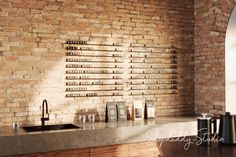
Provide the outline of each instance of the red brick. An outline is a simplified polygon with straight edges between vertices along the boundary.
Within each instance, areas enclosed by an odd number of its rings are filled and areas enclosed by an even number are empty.
[[[131,111],[133,100],[142,99],[149,99],[154,100],[155,106],[160,107],[156,111],[156,116],[178,115],[185,114],[192,114],[194,107],[193,46],[194,27],[193,0],[181,0],[181,2],[174,2],[169,6],[168,1],[122,0],[116,1],[112,0],[100,1],[85,0],[81,1],[73,0],[60,0],[56,1],[46,0],[25,1],[11,0],[0,1],[0,5],[4,7],[0,9],[0,65],[1,70],[0,85],[3,92],[1,92],[0,104],[7,108],[3,112],[9,114],[10,116],[0,120],[0,125],[11,125],[12,119],[17,119],[21,122],[26,120],[26,111],[29,116],[27,120],[32,123],[39,123],[40,116],[39,107],[45,97],[49,97],[49,106],[52,104],[52,117],[56,117],[53,122],[67,121],[72,118],[79,108],[78,104],[82,104],[97,103],[97,109],[101,120],[105,120],[105,105],[107,101],[120,100],[125,100],[130,111]],[[70,99],[64,98],[65,94],[63,89],[65,89],[64,79],[65,71],[65,42],[69,39],[82,40],[91,41],[95,43],[114,43],[118,42],[123,44],[124,66],[129,67],[129,63],[127,50],[131,43],[138,44],[145,44],[165,46],[173,45],[179,48],[177,52],[181,57],[178,61],[179,72],[178,77],[179,87],[177,95],[165,95],[129,96],[130,85],[125,83],[124,96],[115,97],[87,97],[79,99]],[[222,63],[222,52],[208,46],[214,40],[217,46],[222,46],[221,41],[224,36],[223,25],[227,20],[223,16],[219,15],[220,9],[214,9],[218,14],[214,20],[210,20],[209,23],[200,23],[199,26],[201,31],[200,36],[209,39],[202,42],[199,40],[195,41],[204,53],[197,53],[196,58],[196,64],[202,63],[202,60],[210,59],[210,63],[203,62],[204,67],[197,66],[195,70],[198,71],[205,70],[204,73],[197,73],[197,81],[196,91],[201,90],[202,84],[209,80],[201,75],[207,76],[207,68],[212,67],[213,71],[210,75],[221,75],[223,72],[222,64],[218,64],[218,66],[208,66],[219,62]],[[218,93],[222,91],[222,82],[217,79],[221,84],[220,88],[215,88],[211,83],[209,88],[198,93],[197,98],[201,97],[211,90],[217,91],[217,94],[211,94],[211,96],[218,96],[220,100],[224,97]],[[217,100],[215,106],[210,108],[213,111],[219,113],[222,108],[222,102]],[[130,82],[129,75],[126,70],[122,82]],[[201,105],[200,109],[204,109],[202,104],[208,102],[208,99],[201,101],[197,100],[196,103]],[[201,17],[209,14],[203,14],[196,16],[196,20],[204,18],[204,22],[210,18]],[[204,3],[198,7],[201,11],[207,11],[210,9],[204,7]],[[200,57],[211,53],[212,58]],[[203,82],[199,81],[199,77],[204,78]],[[212,34],[211,38],[207,38],[208,34]],[[60,108],[53,107],[60,104]],[[86,103],[88,99],[92,101]],[[14,112],[20,112],[15,115]]]
[[[196,25],[195,30],[195,36],[194,40],[195,46],[195,60],[194,64],[195,70],[195,104],[196,112],[199,113],[205,112],[214,114],[216,116],[222,113],[225,109],[225,75],[224,68],[225,66],[224,59],[221,60],[217,58],[224,58],[225,38],[225,33],[228,22],[228,20],[233,8],[235,5],[233,1],[222,1],[218,0],[213,2],[211,1],[199,0],[201,1],[195,1],[195,21]],[[219,35],[222,33],[222,36]]]

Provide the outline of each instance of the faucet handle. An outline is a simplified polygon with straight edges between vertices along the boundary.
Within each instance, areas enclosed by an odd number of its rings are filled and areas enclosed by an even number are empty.
[[[49,120],[49,114],[46,115],[48,115],[46,119],[47,120]]]

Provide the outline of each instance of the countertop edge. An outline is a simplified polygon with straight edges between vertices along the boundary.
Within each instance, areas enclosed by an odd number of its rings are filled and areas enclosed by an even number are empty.
[[[128,125],[114,126],[111,125],[107,127],[106,125],[98,126],[94,128],[90,128],[92,124],[86,124],[87,129],[83,130],[74,130],[54,132],[50,132],[31,134],[24,133],[17,135],[8,136],[4,136],[0,137],[0,145],[5,147],[0,149],[0,156],[13,155],[26,154],[40,152],[59,151],[57,150],[75,149],[92,147],[132,143],[139,142],[152,141],[164,138],[169,138],[173,137],[197,135],[197,122],[192,116],[191,118],[181,119],[175,119],[175,121],[171,121],[171,119],[166,120],[164,119],[158,122],[152,121],[148,124],[137,123],[139,124],[137,125],[134,123]]]

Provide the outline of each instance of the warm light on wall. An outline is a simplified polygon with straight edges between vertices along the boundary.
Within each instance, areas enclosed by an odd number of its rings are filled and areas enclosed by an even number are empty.
[[[89,105],[93,104],[93,103],[92,99],[87,100],[83,99],[79,99],[79,100],[73,98],[71,99],[65,98],[65,58],[62,58],[60,61],[47,71],[45,71],[46,74],[39,86],[39,87],[38,91],[39,95],[36,95],[34,99],[33,97],[33,102],[29,104],[28,110],[29,110],[28,120],[31,124],[33,120],[34,124],[40,124],[41,110],[42,101],[45,99],[48,101],[49,107],[50,120],[46,123],[51,123],[72,122],[77,120],[76,115],[81,109],[86,108],[84,107],[89,108]]]

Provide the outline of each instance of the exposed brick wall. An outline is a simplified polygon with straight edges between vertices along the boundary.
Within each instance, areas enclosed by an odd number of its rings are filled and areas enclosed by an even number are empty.
[[[156,108],[156,116],[192,114],[194,108],[193,67],[193,33],[194,29],[193,14],[193,0],[178,0],[178,2],[171,0],[84,0],[80,1],[74,0],[34,0],[30,1],[18,0],[2,0],[0,3],[0,126],[7,125],[11,125],[12,121],[19,121],[23,123],[32,123],[39,124],[41,115],[40,105],[45,97],[49,102],[50,116],[50,123],[63,122],[70,122],[74,120],[78,111],[85,106],[96,103],[99,114],[104,119],[105,104],[107,101],[120,100],[125,100],[130,109],[133,100],[138,99],[149,99],[154,100]],[[67,39],[79,39],[108,42],[109,41],[127,43],[141,43],[167,45],[173,45],[179,49],[180,57],[178,64],[179,80],[179,95],[171,96],[156,97],[152,96],[128,97],[89,98],[71,99],[65,98],[65,53],[64,44]],[[219,18],[222,16],[218,14]]]
[[[218,0],[214,1],[204,0],[195,0],[194,8],[195,22],[195,34],[194,38],[195,42],[195,60],[194,64],[195,76],[195,104],[196,112],[199,113],[205,112],[214,114],[215,115],[221,114],[225,109],[225,36],[226,30],[230,15],[236,3],[232,0]]]

